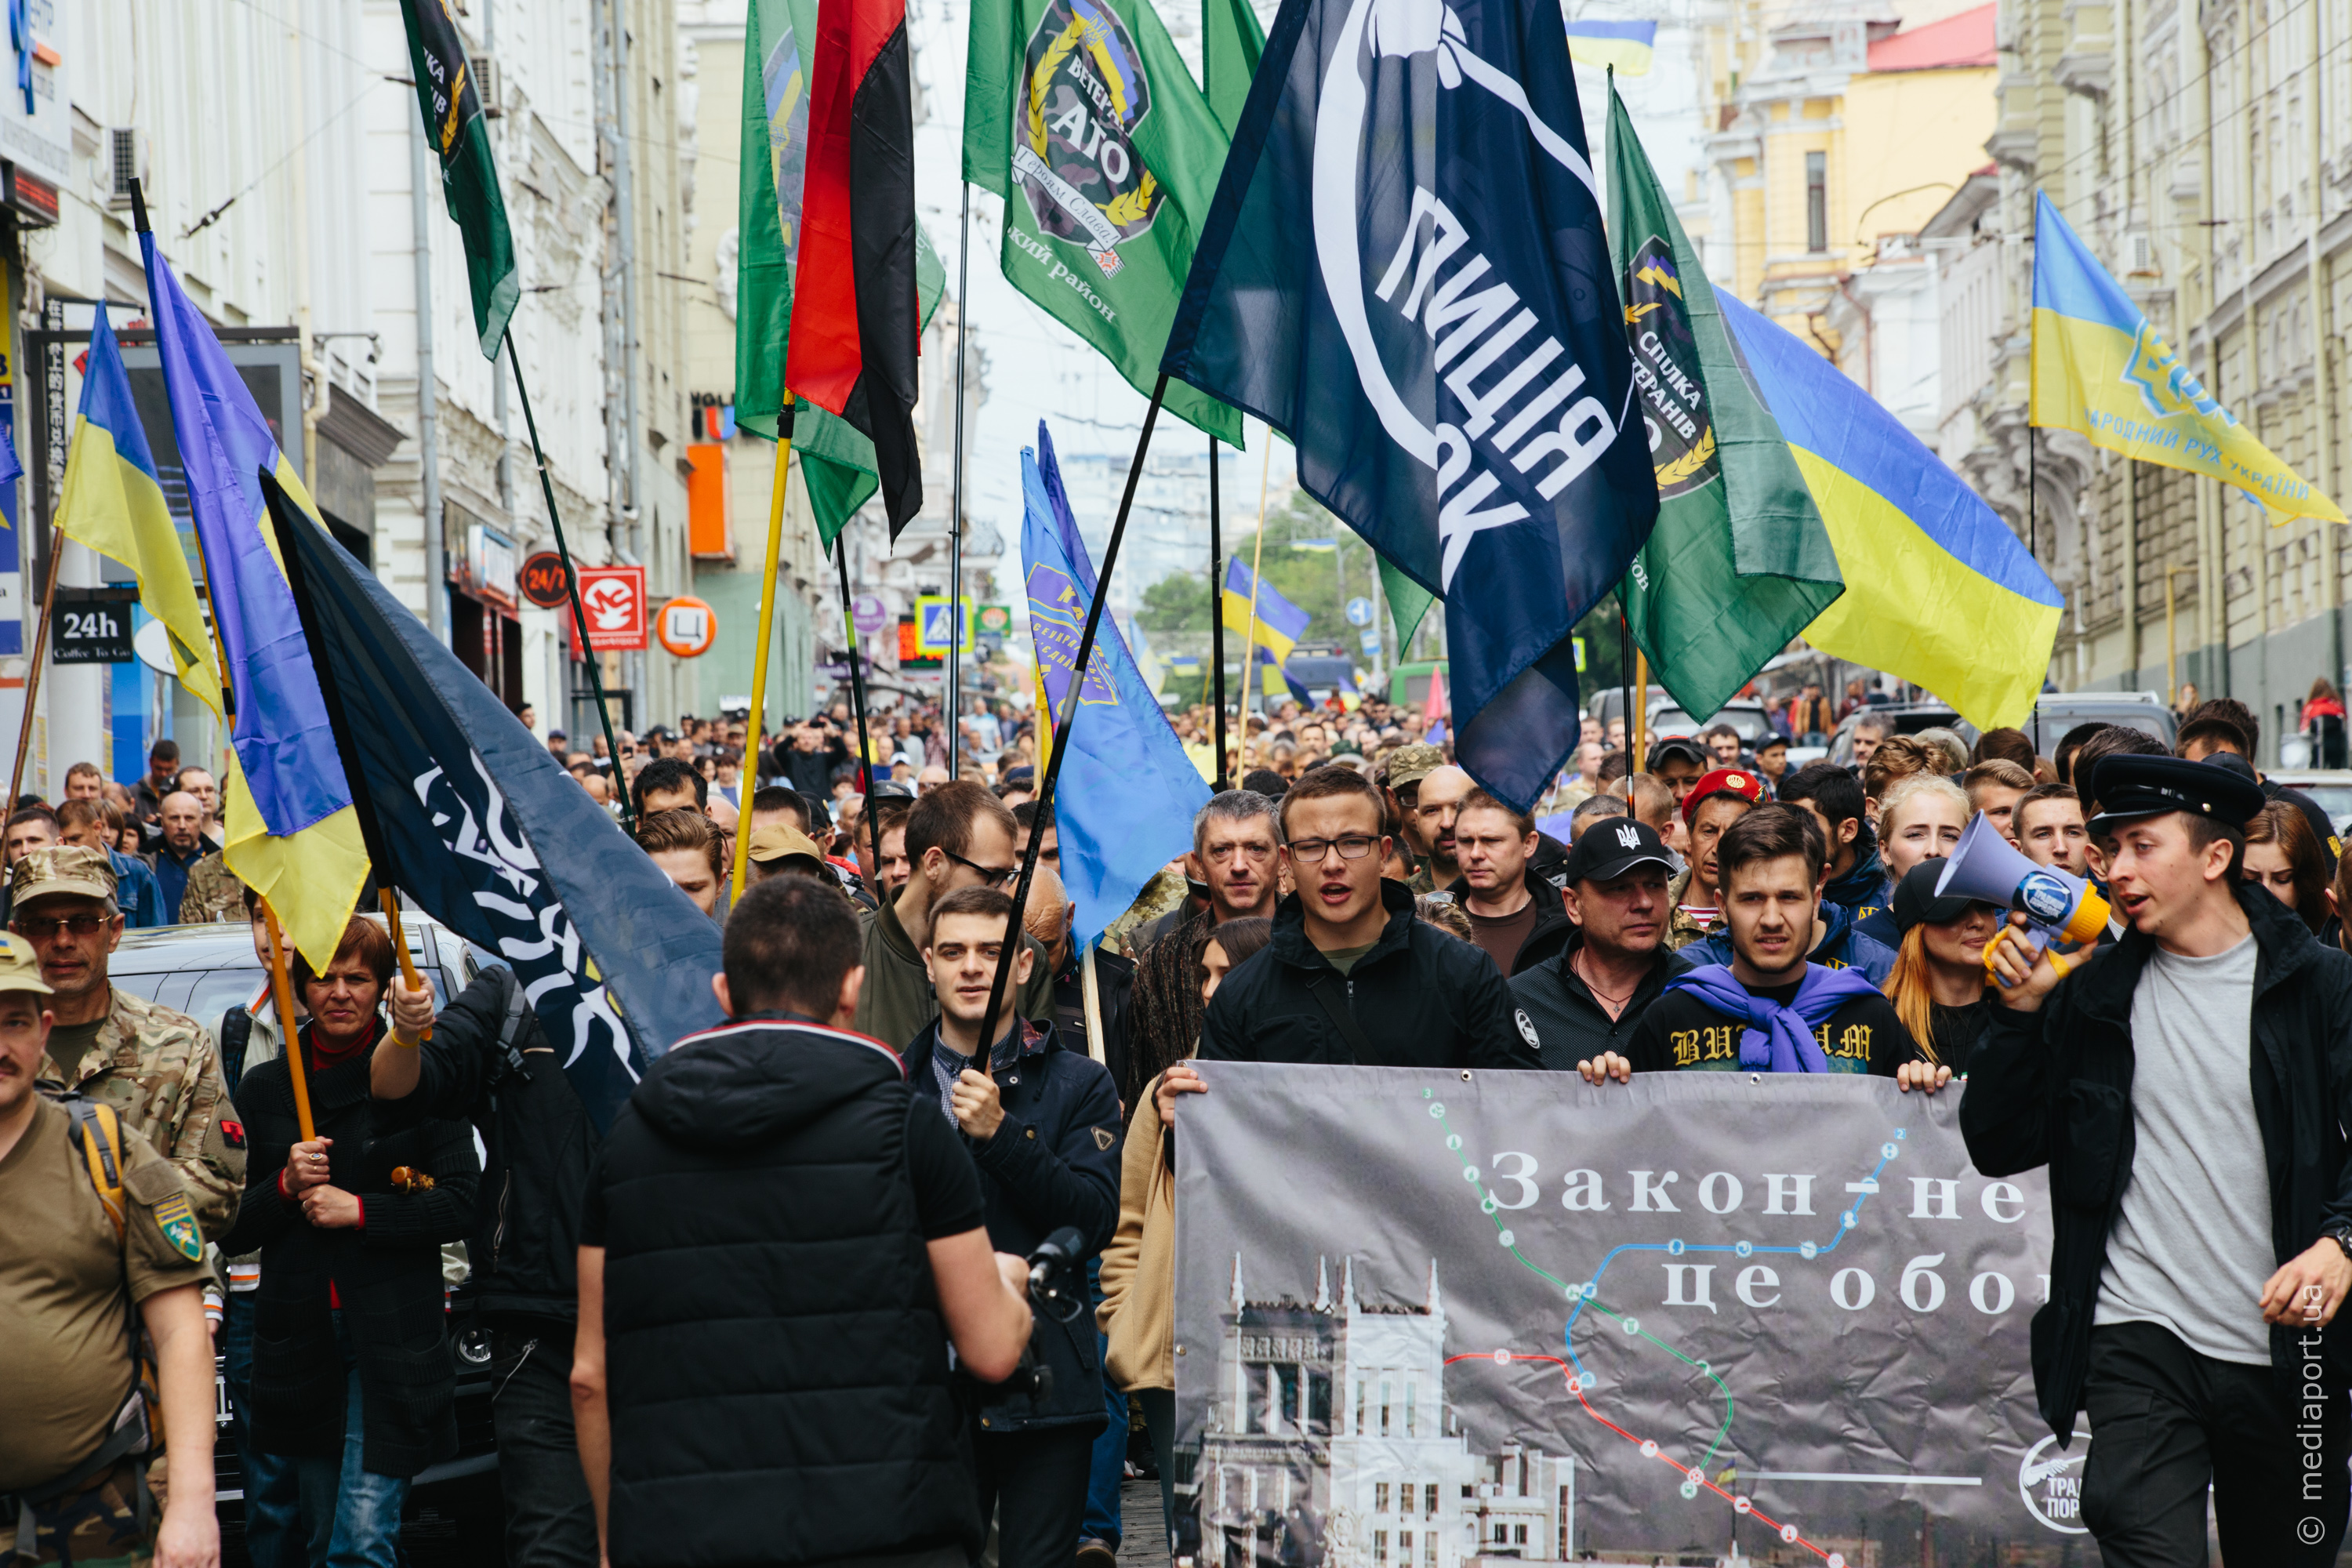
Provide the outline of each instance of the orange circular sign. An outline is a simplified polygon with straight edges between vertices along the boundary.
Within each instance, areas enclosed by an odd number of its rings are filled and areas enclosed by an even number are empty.
[[[662,605],[656,619],[657,638],[664,648],[677,658],[696,658],[706,652],[715,640],[717,623],[715,612],[708,602],[691,595],[674,598]]]

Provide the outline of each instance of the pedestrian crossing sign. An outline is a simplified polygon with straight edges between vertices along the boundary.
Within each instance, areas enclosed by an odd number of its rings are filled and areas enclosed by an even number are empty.
[[[944,657],[957,641],[949,599],[945,596],[925,595],[915,598],[917,647],[924,657]],[[961,597],[961,644],[954,651],[964,654],[972,653],[974,626],[972,602],[969,596]]]

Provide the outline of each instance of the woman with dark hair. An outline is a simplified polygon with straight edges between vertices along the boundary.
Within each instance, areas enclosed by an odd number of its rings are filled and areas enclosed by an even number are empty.
[[[1133,1103],[1123,1159],[1119,1226],[1100,1258],[1097,1326],[1106,1336],[1105,1372],[1118,1388],[1136,1396],[1144,1415],[1160,1479],[1164,1527],[1172,1548],[1172,1506],[1174,1478],[1173,1172],[1160,1091],[1165,1064],[1146,1083]],[[1211,928],[1202,916],[1192,930],[1202,1006],[1227,975],[1271,942],[1273,921],[1261,916],[1234,919]],[[1155,945],[1155,952],[1185,934],[1181,931]]]
[[[2326,931],[2332,913],[2328,897],[2329,877],[2324,851],[2305,816],[2294,805],[2273,801],[2246,823],[2242,879],[2263,886],[2303,920],[2322,941],[2334,942],[2336,934]]]
[[[1948,862],[1938,859],[1918,863],[1896,885],[1890,909],[1901,935],[1895,962],[1883,988],[1899,1017],[1930,1061],[1950,1068],[1955,1077],[1966,1075],[1969,1057],[1990,1026],[1982,950],[2000,927],[2005,913],[1993,904],[1934,894]]]
[[[401,1514],[412,1478],[457,1449],[453,1405],[455,1370],[446,1343],[440,1247],[470,1232],[478,1172],[471,1131],[461,1122],[401,1117],[370,1100],[370,1058],[376,1049],[415,1049],[418,1041],[389,1034],[379,1009],[395,961],[391,937],[378,921],[355,915],[322,973],[299,955],[292,960],[294,988],[310,1016],[298,1035],[316,1135],[304,1138],[284,1056],[250,1068],[236,1096],[250,1149],[238,1222],[220,1244],[225,1256],[259,1250],[263,1268],[256,1309],[250,1442],[256,1449],[294,1460],[305,1542],[292,1548],[322,1568],[396,1568]]]

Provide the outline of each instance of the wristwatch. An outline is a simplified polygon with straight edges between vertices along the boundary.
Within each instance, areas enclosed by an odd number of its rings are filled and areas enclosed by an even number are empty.
[[[2348,1261],[2352,1261],[2352,1225],[2339,1225],[2323,1232],[2326,1238],[2333,1240],[2345,1254]]]

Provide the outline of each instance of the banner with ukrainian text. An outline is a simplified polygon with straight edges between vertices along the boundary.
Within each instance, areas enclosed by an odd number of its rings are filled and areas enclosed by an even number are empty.
[[[1987,1180],[1971,1169],[1957,1126],[1960,1085],[1931,1099],[1877,1079],[1684,1074],[1595,1088],[1572,1076],[1203,1063],[1210,1092],[1183,1102],[1177,1179],[1177,1558],[1302,1568],[1463,1568],[1468,1560],[1880,1563],[1918,1561],[1924,1516],[1937,1562],[1975,1563],[2022,1545],[2089,1555],[2078,1508],[2087,1428],[2062,1449],[2035,1412],[2027,1323],[2041,1302],[2051,1240],[2049,1204],[2040,1177]]]

